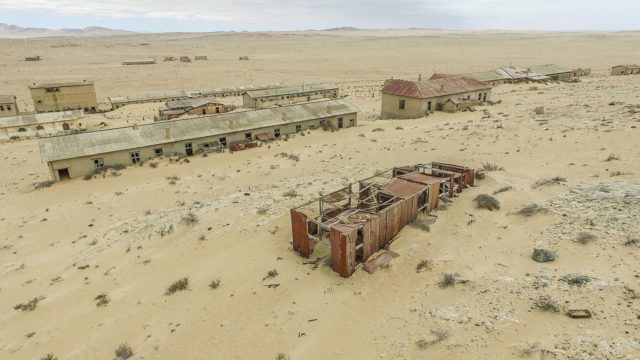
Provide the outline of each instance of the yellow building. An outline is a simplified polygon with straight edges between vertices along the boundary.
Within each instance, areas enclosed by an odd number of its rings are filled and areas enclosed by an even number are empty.
[[[478,80],[464,77],[451,77],[424,81],[390,80],[385,83],[382,94],[381,119],[396,118],[420,118],[433,111],[442,111],[447,100],[475,100],[479,102],[491,101],[491,86]]]
[[[12,95],[0,95],[0,117],[17,116],[19,112],[17,104],[16,97]]]
[[[328,99],[337,99],[339,95],[339,90],[337,85],[333,84],[310,84],[298,86],[251,91],[247,91],[243,96],[243,107],[257,109],[294,104],[327,98]]]
[[[238,112],[151,123],[142,125],[42,138],[38,139],[41,156],[48,165],[52,180],[58,181],[91,174],[98,170],[110,166],[134,165],[164,154],[180,154],[189,156],[215,148],[224,148],[266,137],[277,139],[283,136],[317,128],[343,128],[357,126],[357,108],[342,100],[325,100],[311,103],[251,111]]]
[[[47,112],[54,112],[72,110],[83,110],[86,112],[96,112],[98,107],[97,99],[93,82],[84,81],[80,82],[54,83],[42,84],[29,86],[36,112],[40,113]]]

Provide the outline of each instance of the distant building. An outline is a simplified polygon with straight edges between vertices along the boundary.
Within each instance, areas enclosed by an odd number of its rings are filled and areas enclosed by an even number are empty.
[[[165,154],[177,153],[190,156],[213,147],[229,147],[253,141],[267,134],[277,139],[285,135],[323,127],[339,128],[357,126],[357,109],[343,100],[328,100],[304,104],[251,111],[237,112],[153,123],[52,137],[40,138],[38,142],[42,159],[47,162],[52,180],[57,181],[87,175],[105,166],[137,164],[143,161]]]
[[[636,64],[632,65],[621,65],[615,66],[611,68],[611,75],[623,75],[640,74],[640,65],[634,65]]]
[[[122,65],[147,65],[156,64],[157,62],[155,59],[151,58],[141,58],[139,59],[126,59],[122,61]]]
[[[51,83],[29,86],[36,112],[40,113],[47,112],[54,112],[72,110],[83,110],[86,112],[96,112],[98,105],[93,82],[82,81],[84,82]]]
[[[391,80],[387,81],[382,91],[382,101],[381,118],[420,118],[432,111],[442,111],[447,100],[474,100],[480,102],[490,101],[491,97],[491,86],[477,80],[465,77],[453,77],[423,81]]]
[[[74,130],[82,126],[81,120],[84,116],[83,110],[72,110],[74,111],[57,112],[37,114],[20,115],[0,118],[0,140],[6,140],[14,138],[54,135],[60,133]]]
[[[546,76],[554,80],[561,81],[565,81],[569,80],[573,78],[590,75],[591,71],[590,69],[570,69],[559,65],[551,64],[545,64],[547,65],[534,66],[530,67],[529,70],[536,73]]]
[[[337,85],[333,84],[312,84],[308,85],[251,91],[247,91],[243,96],[243,107],[248,108],[259,109],[276,106],[288,105],[326,98],[329,99],[337,99],[339,95],[339,90]]]
[[[25,61],[40,61],[41,59],[42,58],[38,55],[33,55],[35,56],[29,56],[25,57]]]
[[[19,114],[16,98],[14,95],[0,95],[0,117],[15,116]]]
[[[436,73],[429,79],[437,79],[463,76],[481,81],[492,86],[509,83],[517,83],[527,81],[537,82],[555,80],[561,80],[565,81],[582,76],[590,75],[591,69],[577,69],[573,70],[552,64],[537,66],[528,68],[520,67],[504,67],[488,71],[468,73],[455,75],[453,74],[444,74]]]
[[[156,121],[169,120],[178,118],[184,115],[206,115],[222,113],[234,110],[235,106],[229,106],[212,100],[208,98],[199,98],[195,99],[178,100],[166,102],[164,107],[159,110],[159,115],[156,119]]]

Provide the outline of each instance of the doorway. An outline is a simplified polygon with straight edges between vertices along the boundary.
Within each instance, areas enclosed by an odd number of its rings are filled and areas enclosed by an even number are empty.
[[[192,143],[186,143],[185,146],[185,154],[188,156],[192,156],[193,154],[193,147]]]
[[[60,181],[69,180],[70,180],[70,175],[68,167],[63,169],[58,169],[58,176]]]

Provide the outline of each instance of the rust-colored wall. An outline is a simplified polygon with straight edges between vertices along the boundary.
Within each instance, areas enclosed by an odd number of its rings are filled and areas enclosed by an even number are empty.
[[[294,250],[298,252],[302,257],[308,258],[313,251],[312,244],[308,236],[307,219],[306,215],[291,208],[291,218],[292,228],[293,246]]]
[[[351,276],[355,270],[356,261],[355,260],[355,247],[357,236],[357,227],[352,227],[344,225],[337,225],[332,227],[331,226],[330,235],[332,262],[333,270],[345,278]]]

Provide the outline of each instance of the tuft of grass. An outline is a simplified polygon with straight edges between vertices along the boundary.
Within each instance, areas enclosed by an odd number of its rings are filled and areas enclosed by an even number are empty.
[[[382,132],[386,131],[382,128],[376,128],[371,131],[373,132]]]
[[[418,273],[430,270],[432,269],[432,263],[431,261],[427,259],[422,259],[416,266],[416,272]]]
[[[167,176],[166,179],[170,185],[175,185],[180,179],[180,177],[175,175],[171,176]]]
[[[276,356],[276,360],[289,360],[290,358],[286,354],[282,353],[278,353]]]
[[[427,216],[423,214],[420,214],[419,216],[410,223],[410,225],[423,231],[428,232],[430,231],[430,224],[429,220]]]
[[[44,300],[46,298],[43,296],[38,296],[33,298],[26,303],[21,303],[14,306],[15,311],[16,310],[25,311],[33,311],[36,309],[37,305],[40,301]]]
[[[494,195],[501,193],[506,192],[512,189],[512,186],[504,186],[494,191],[493,194]]]
[[[625,241],[624,245],[627,246],[639,246],[640,244],[640,238],[629,238]]]
[[[582,244],[587,244],[595,240],[596,238],[596,236],[588,232],[579,232],[576,237],[576,241]]]
[[[444,273],[443,272],[442,277],[438,283],[438,284],[441,288],[445,288],[454,286],[457,280],[457,276],[456,274],[448,273]]]
[[[45,181],[39,182],[34,184],[34,190],[38,190],[50,187],[54,184],[54,182],[49,180],[50,181]]]
[[[174,281],[167,289],[166,288],[165,295],[171,295],[177,293],[175,292],[183,291],[188,289],[189,283],[188,277],[184,277],[184,278]]]
[[[190,225],[198,223],[198,218],[194,213],[190,212],[182,216],[181,221],[186,224]]]
[[[558,303],[548,295],[543,295],[545,296],[541,296],[534,302],[534,306],[538,309],[542,311],[547,311],[551,312],[556,313],[560,312],[560,307]]]
[[[40,356],[40,360],[58,360],[58,358],[52,353],[50,353],[45,355],[41,357]]]
[[[293,198],[301,196],[302,195],[295,190],[296,189],[291,189],[284,193],[283,192],[283,196],[289,198]]]
[[[620,157],[617,155],[612,153],[604,160],[607,162],[616,160],[620,160]]]
[[[275,269],[268,271],[267,275],[263,278],[263,280],[270,279],[277,277],[279,274],[277,270]]]
[[[575,275],[567,275],[562,278],[563,281],[570,285],[574,285],[578,287],[580,287],[589,283],[592,281],[592,278],[588,276],[584,275],[577,275],[573,274]]]
[[[256,209],[256,213],[259,215],[264,215],[268,213],[269,207],[267,206],[263,207],[260,207]]]
[[[546,209],[545,208],[534,203],[524,205],[521,209],[516,212],[515,213],[515,214],[525,216],[527,217],[532,216],[539,212],[546,211]]]
[[[133,357],[134,353],[132,349],[128,344],[124,343],[122,343],[117,347],[115,351],[115,356],[116,354],[115,360],[125,360],[130,358]]]
[[[102,293],[98,295],[97,295],[94,300],[96,301],[96,306],[99,307],[105,306],[111,301],[109,297],[106,293]]]
[[[482,194],[480,195],[479,195],[473,200],[476,204],[477,208],[482,209],[486,209],[491,211],[500,209],[500,204],[498,200],[494,197],[486,194]]]
[[[484,163],[481,168],[482,170],[487,172],[496,171],[504,171],[504,168],[500,166],[496,165],[498,164],[487,162],[489,163]]]
[[[212,289],[216,289],[220,286],[220,282],[222,282],[218,279],[214,279],[209,283],[209,287]]]
[[[475,172],[474,177],[477,180],[484,180],[486,177],[486,172],[484,170],[480,169],[479,169]]]
[[[548,179],[540,179],[535,182],[532,188],[536,188],[541,186],[550,185],[557,185],[563,183],[567,181],[566,177],[559,176],[555,176],[555,177]]]
[[[423,339],[419,339],[416,343],[419,348],[424,349],[428,348],[445,340],[451,336],[450,330],[443,328],[437,328],[430,331],[434,338],[430,340]]]

